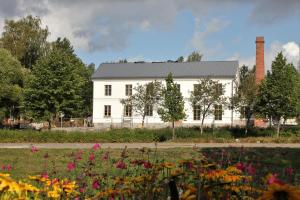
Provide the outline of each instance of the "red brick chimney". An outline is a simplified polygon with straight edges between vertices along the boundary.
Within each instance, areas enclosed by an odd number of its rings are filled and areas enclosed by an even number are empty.
[[[256,84],[258,84],[263,80],[265,75],[264,68],[265,68],[264,61],[264,37],[256,37],[256,73],[255,71]]]
[[[265,74],[264,67],[265,69],[264,60],[264,37],[259,36],[261,37],[256,37],[256,63],[255,80],[257,85],[259,85],[264,78]],[[267,122],[262,119],[255,118],[254,121],[254,125],[255,127],[266,128],[267,126]]]

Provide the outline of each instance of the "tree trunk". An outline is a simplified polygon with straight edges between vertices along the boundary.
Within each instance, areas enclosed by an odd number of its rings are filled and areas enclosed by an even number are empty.
[[[142,117],[142,128],[144,128],[144,124],[145,116],[144,114]]]
[[[51,130],[52,124],[52,120],[48,120],[48,130]]]
[[[176,139],[175,132],[175,123],[176,122],[172,121],[172,131],[173,137],[172,135],[173,140]]]
[[[279,137],[280,129],[280,118],[278,119],[277,128],[277,137]]]
[[[203,126],[205,117],[203,116],[202,115],[201,126],[200,125],[201,136],[203,133]]]

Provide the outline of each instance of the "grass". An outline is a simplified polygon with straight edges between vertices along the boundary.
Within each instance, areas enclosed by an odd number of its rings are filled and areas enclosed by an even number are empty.
[[[276,148],[271,149],[269,148],[224,148],[202,149],[180,148],[175,148],[173,149],[158,149],[157,152],[153,150],[148,154],[136,149],[128,149],[127,152],[129,158],[142,159],[148,159],[153,160],[155,159],[167,161],[176,161],[182,159],[200,157],[203,153],[208,159],[221,165],[231,163],[233,164],[238,162],[253,163],[253,166],[258,170],[266,172],[282,173],[287,166],[296,169],[296,173],[300,174],[300,160],[298,158],[300,154],[300,149]],[[55,174],[59,177],[65,176],[67,169],[67,165],[79,150],[72,150],[64,149],[60,150],[50,149],[41,149],[34,153],[31,152],[30,149],[0,149],[0,166],[11,164],[13,168],[10,172],[15,179],[24,178],[31,173],[31,175],[40,174],[48,169],[47,173]],[[101,158],[104,152],[109,151],[112,160],[119,158],[123,150],[119,149],[107,149],[103,150],[97,151],[96,158],[96,162],[104,162]],[[85,150],[83,154],[83,160],[87,159],[90,150]],[[109,169],[109,174],[114,174],[114,169]],[[4,171],[0,169],[0,173]],[[104,169],[99,169],[100,171]]]
[[[75,143],[73,142],[81,143],[91,143],[98,142],[102,143],[107,142],[162,142],[172,140],[172,130],[168,128],[162,129],[112,129],[107,131],[87,132],[44,131],[40,132],[31,130],[16,130],[0,129],[0,143]],[[206,129],[203,135],[201,135],[198,127],[194,127],[192,128],[177,128],[176,131],[177,138],[174,142],[219,142],[217,143],[235,142],[235,138],[239,138],[241,142],[254,142],[261,141],[259,142],[290,143],[296,143],[300,142],[300,131],[299,127],[288,128],[282,132],[281,137],[278,138],[274,136],[275,134],[273,129],[251,129],[247,135],[244,134],[244,130],[240,128]]]

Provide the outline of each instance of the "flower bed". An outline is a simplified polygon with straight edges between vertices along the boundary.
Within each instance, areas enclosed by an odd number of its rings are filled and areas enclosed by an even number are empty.
[[[64,177],[57,175],[57,171],[54,166],[49,165],[49,153],[45,154],[43,158],[45,162],[45,169],[41,174],[17,181],[13,180],[7,172],[11,172],[11,166],[5,166],[0,175],[0,199],[12,199],[16,198],[25,199],[103,199],[185,199],[269,199],[272,195],[279,198],[288,197],[292,199],[300,198],[300,191],[295,180],[295,169],[290,167],[283,169],[281,174],[270,171],[264,174],[254,166],[253,162],[244,162],[241,160],[234,162],[228,155],[229,151],[225,150],[218,152],[214,155],[206,152],[204,154],[199,153],[198,149],[194,149],[191,157],[184,159],[174,159],[174,161],[167,161],[161,158],[156,150],[145,149],[135,150],[140,152],[133,157],[129,155],[127,149],[123,149],[118,157],[112,157],[110,150],[101,149],[100,144],[95,144],[94,147],[87,152],[79,151],[74,152],[67,156],[69,161],[65,164]],[[39,151],[34,145],[30,150],[32,155],[36,155]],[[219,156],[219,162],[214,162],[213,156]]]

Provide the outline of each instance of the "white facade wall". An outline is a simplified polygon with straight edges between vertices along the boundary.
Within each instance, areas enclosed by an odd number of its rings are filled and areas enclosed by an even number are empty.
[[[120,102],[121,99],[128,98],[125,94],[125,84],[132,84],[133,89],[137,84],[144,84],[151,81],[154,81],[154,79],[128,79],[118,80],[110,79],[108,80],[100,79],[93,80],[94,85],[93,94],[93,122],[95,126],[122,126],[123,119],[124,107]],[[174,78],[174,82],[180,85],[180,89],[183,96],[185,100],[185,107],[187,118],[180,123],[184,126],[195,126],[200,125],[201,121],[193,119],[193,110],[191,105],[189,101],[190,93],[193,89],[194,85],[199,83],[199,79],[180,79]],[[222,120],[215,120],[213,115],[206,118],[204,124],[208,126],[218,126],[231,125],[239,120],[239,114],[230,110],[230,108],[223,106],[223,113]],[[166,126],[169,124],[162,122],[160,118],[156,111],[157,109],[153,107],[153,116],[146,116],[145,123],[145,127],[153,125],[158,126]],[[212,79],[222,84],[225,90],[224,96],[231,97],[233,93],[235,85],[233,82],[233,79],[222,79]],[[137,127],[141,126],[142,117],[133,112],[132,119],[132,124]],[[111,105],[111,118],[104,117],[104,105]],[[111,96],[105,96],[105,85],[111,85]],[[157,79],[164,84],[165,84],[165,79]],[[134,89],[132,91],[134,94]]]

